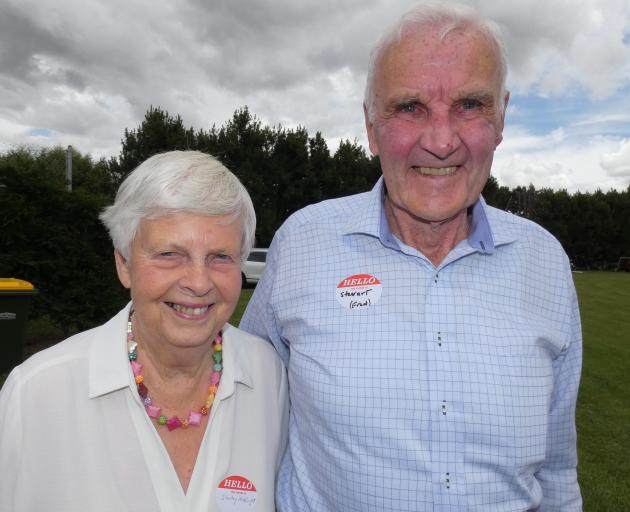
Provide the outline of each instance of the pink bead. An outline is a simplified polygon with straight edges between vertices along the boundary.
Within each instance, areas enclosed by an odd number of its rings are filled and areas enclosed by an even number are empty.
[[[191,411],[189,415],[188,420],[189,425],[199,426],[201,422],[202,416],[201,414],[197,412]]]
[[[135,376],[139,375],[143,367],[143,365],[135,361],[131,361],[131,365],[133,373]]]
[[[170,431],[174,430],[182,426],[182,424],[178,417],[175,416],[169,419],[168,419],[166,423],[169,430]]]
[[[213,372],[211,376],[211,382],[214,386],[215,385],[219,384],[221,376],[222,375],[218,372]]]
[[[157,406],[150,405],[146,407],[148,415],[153,418],[157,419],[160,416],[161,408]]]

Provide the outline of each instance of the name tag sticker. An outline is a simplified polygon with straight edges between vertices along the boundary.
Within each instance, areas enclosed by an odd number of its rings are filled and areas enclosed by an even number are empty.
[[[382,290],[382,284],[375,276],[368,274],[357,274],[345,278],[338,284],[335,291],[337,300],[340,304],[348,309],[359,309],[366,308],[378,302],[381,296]]]
[[[254,510],[257,493],[256,489],[253,483],[245,477],[238,475],[232,475],[221,480],[216,491],[216,500],[218,507],[221,512],[242,512]]]

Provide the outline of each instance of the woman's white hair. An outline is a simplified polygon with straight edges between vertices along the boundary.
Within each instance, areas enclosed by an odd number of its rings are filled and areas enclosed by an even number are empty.
[[[240,221],[242,230],[241,249],[241,260],[246,259],[254,242],[256,223],[255,211],[249,194],[238,178],[214,157],[198,151],[172,151],[152,156],[142,163],[126,177],[117,192],[114,204],[104,209],[100,216],[109,233],[115,247],[125,258],[129,258],[132,243],[137,231],[141,219],[153,219],[174,213],[190,213],[211,216],[231,216]]]
[[[430,1],[416,5],[400,17],[398,21],[388,30],[381,37],[374,46],[370,54],[364,99],[364,103],[369,121],[373,121],[376,106],[375,101],[374,81],[381,58],[389,47],[401,41],[403,37],[411,32],[420,31],[425,28],[438,29],[438,38],[443,39],[451,32],[458,29],[467,30],[475,30],[485,36],[489,43],[497,52],[501,86],[501,95],[498,99],[500,111],[504,108],[505,87],[507,75],[507,57],[500,28],[495,22],[482,18],[476,10],[469,6],[451,2],[438,2]]]

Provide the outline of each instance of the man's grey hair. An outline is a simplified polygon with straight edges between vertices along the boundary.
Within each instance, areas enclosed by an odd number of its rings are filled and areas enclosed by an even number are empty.
[[[374,80],[382,57],[388,48],[399,42],[410,33],[420,31],[425,28],[438,29],[438,38],[443,39],[451,32],[458,29],[477,31],[487,38],[489,44],[497,51],[501,86],[501,93],[498,99],[501,114],[505,105],[504,99],[506,91],[507,65],[507,60],[505,48],[500,28],[495,22],[483,18],[476,10],[469,6],[457,3],[447,2],[425,2],[415,6],[401,16],[397,22],[388,30],[384,33],[374,46],[370,54],[364,99],[364,103],[369,121],[373,121],[376,107],[375,102]]]
[[[125,178],[116,195],[114,204],[104,209],[100,216],[110,235],[114,246],[125,258],[129,258],[132,244],[141,219],[154,219],[174,213],[189,213],[210,216],[232,216],[234,221],[240,221],[242,231],[240,255],[241,260],[246,259],[254,242],[256,223],[255,211],[249,194],[238,178],[214,157],[198,151],[172,151],[152,156],[142,163]]]

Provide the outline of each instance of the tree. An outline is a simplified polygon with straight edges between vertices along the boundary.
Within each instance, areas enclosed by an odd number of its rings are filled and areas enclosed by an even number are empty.
[[[122,142],[122,150],[116,163],[110,166],[118,183],[142,162],[155,154],[167,151],[176,150],[196,149],[196,141],[194,132],[192,128],[186,129],[180,116],[173,117],[159,107],[155,108],[151,106],[147,112],[140,126],[135,130],[125,130]]]
[[[35,152],[28,155],[28,151],[21,150],[0,159],[0,246],[11,249],[0,253],[0,266],[3,274],[28,280],[34,284],[40,293],[33,300],[33,316],[46,315],[67,334],[75,330],[85,329],[105,320],[126,301],[126,294],[118,282],[114,270],[111,241],[98,219],[98,212],[111,200],[106,194],[96,194],[88,190],[90,160],[78,155],[78,161],[87,167],[80,171],[84,184],[68,192],[56,171],[44,173],[50,152]]]

